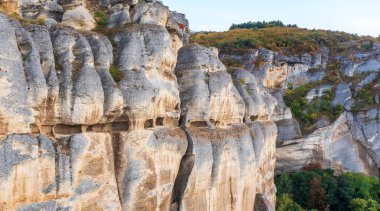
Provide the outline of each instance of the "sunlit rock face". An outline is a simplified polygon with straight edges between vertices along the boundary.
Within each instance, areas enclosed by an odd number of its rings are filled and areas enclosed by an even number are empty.
[[[256,167],[257,165],[256,174],[256,192],[263,198],[269,202],[271,208],[274,208],[275,203],[276,199],[276,188],[274,184],[274,175],[276,159],[275,154],[277,133],[277,128],[275,123],[271,121],[261,121],[248,124],[251,133],[252,141],[255,153],[256,159]]]
[[[269,207],[275,206],[274,168],[277,131],[273,118],[287,115],[281,103],[264,88],[253,75],[244,70],[231,76],[219,59],[217,49],[188,44],[189,40],[189,23],[183,14],[171,11],[159,1],[140,2],[101,1],[102,8],[109,11],[111,18],[107,26],[112,34],[103,35],[90,31],[94,26],[94,10],[98,5],[92,5],[87,1],[73,1],[41,2],[24,1],[21,6],[21,14],[26,18],[45,18],[45,25],[22,24],[0,13],[0,71],[0,210],[253,210],[257,196]],[[247,84],[242,84],[239,78],[244,76],[249,79]]]
[[[178,128],[173,129],[163,128],[159,128],[155,130],[136,131],[128,133],[122,133],[115,135],[116,149],[116,176],[118,184],[120,200],[123,210],[170,210],[172,193],[174,188],[174,184],[182,158],[186,152],[188,143],[184,132]]]
[[[277,132],[276,125],[269,121],[258,122],[254,119],[247,125],[241,123],[246,115],[245,106],[259,107],[263,101],[253,101],[249,104],[239,96],[239,91],[233,85],[233,80],[227,73],[224,66],[217,57],[217,50],[209,49],[196,45],[190,45],[182,48],[179,53],[178,60],[175,72],[178,78],[182,109],[181,110],[181,123],[185,130],[189,143],[187,151],[181,162],[179,173],[175,183],[172,209],[187,210],[253,210],[256,194],[263,194],[270,202],[270,206],[274,207],[275,199],[275,189],[273,181],[275,159],[274,155]]]
[[[137,3],[133,8],[131,12],[131,16],[132,20],[134,23],[143,24],[151,24],[163,26],[166,26],[169,16],[169,8],[157,2],[153,2],[155,3]]]
[[[19,7],[18,0],[1,0],[0,3],[0,12],[2,12],[6,14],[19,13]]]
[[[2,141],[0,146],[2,152],[1,156],[0,169],[2,169],[2,174],[0,178],[1,194],[0,199],[1,203],[0,207],[5,210],[19,209],[24,210],[29,210],[34,207],[45,206],[50,206],[55,209],[65,208],[75,210],[97,209],[106,210],[116,210],[120,209],[116,180],[114,176],[114,164],[113,157],[108,155],[113,154],[111,135],[105,134],[84,133],[74,135],[56,140],[52,140],[43,135],[41,135],[36,138],[29,135],[13,135]]]

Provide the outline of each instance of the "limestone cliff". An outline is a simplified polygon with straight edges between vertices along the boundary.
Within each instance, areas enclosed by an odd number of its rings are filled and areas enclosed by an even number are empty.
[[[231,76],[219,59],[217,49],[188,44],[189,36],[189,25],[184,15],[171,11],[159,1],[102,1],[98,4],[85,1],[24,1],[13,10],[7,9],[8,2],[1,1],[1,11],[10,14],[17,10],[23,18],[15,16],[18,20],[0,13],[0,136],[0,210],[254,210],[256,200],[268,202],[265,206],[274,207],[276,190],[274,184],[275,150],[277,127],[273,120],[286,109],[260,85],[252,74],[249,83],[239,84],[239,74],[251,74],[239,70]],[[104,35],[89,30],[96,26],[96,8],[102,8],[110,17],[106,26],[111,33]],[[36,25],[30,19],[43,19],[42,25]]]

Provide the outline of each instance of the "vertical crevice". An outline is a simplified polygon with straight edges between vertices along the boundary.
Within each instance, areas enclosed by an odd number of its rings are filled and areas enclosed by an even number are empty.
[[[60,187],[60,181],[59,183],[60,174],[59,170],[60,166],[59,161],[59,152],[58,147],[59,147],[57,142],[55,142],[53,143],[55,154],[55,180],[56,184],[55,188],[56,192],[56,196],[58,196],[59,191]]]
[[[120,166],[119,157],[121,153],[121,148],[120,143],[121,137],[120,139],[121,134],[119,133],[115,133],[117,134],[112,134],[112,147],[113,153],[114,159],[113,157],[114,165],[114,175],[116,183],[116,186],[118,194],[119,202],[122,207],[122,201],[119,184],[118,177],[118,172],[120,168]]]
[[[188,147],[186,153],[182,159],[181,160],[179,170],[174,184],[172,202],[172,211],[181,209],[180,208],[180,207],[183,197],[185,191],[188,184],[188,181],[194,166],[195,162],[195,156],[193,153],[193,141],[189,133],[187,128],[183,127],[182,129],[185,133],[187,138],[188,143]]]

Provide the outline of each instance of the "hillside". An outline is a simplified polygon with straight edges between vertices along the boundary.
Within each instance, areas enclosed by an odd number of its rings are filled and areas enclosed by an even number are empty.
[[[310,30],[292,27],[269,27],[271,28],[253,29],[236,29],[223,32],[200,32],[192,35],[192,42],[194,42],[206,46],[211,46],[219,48],[221,53],[244,52],[253,48],[265,48],[269,50],[289,55],[306,53],[313,54],[317,53],[321,48],[321,46],[327,46],[333,55],[356,51],[365,51],[370,49],[374,43],[380,43],[379,39],[368,36],[359,36],[343,32],[330,31],[324,30]]]

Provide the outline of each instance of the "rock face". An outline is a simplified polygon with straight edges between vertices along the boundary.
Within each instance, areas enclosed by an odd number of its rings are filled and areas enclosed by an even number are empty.
[[[355,115],[351,114],[348,115],[348,123],[351,129],[351,133],[355,139],[359,141],[366,149],[370,154],[372,158],[376,163],[377,166],[380,166],[380,152],[379,148],[380,138],[380,109],[372,109],[366,112],[361,112]]]
[[[273,179],[274,165],[275,161],[274,157],[275,141],[278,132],[273,122],[257,122],[247,125],[241,124],[244,116],[244,107],[249,105],[243,101],[232,83],[232,79],[227,73],[224,66],[217,57],[216,49],[209,49],[196,45],[189,45],[180,50],[176,69],[182,105],[181,114],[181,124],[185,129],[190,144],[185,156],[181,161],[180,174],[177,178],[175,185],[173,207],[183,210],[252,210],[256,193],[264,194],[273,207],[275,202],[275,191]],[[256,180],[249,180],[253,175],[255,175]],[[206,128],[209,124],[213,127]]]
[[[108,37],[89,31],[93,26],[93,9],[86,1],[28,2],[21,4],[21,13],[24,17],[35,18],[45,17],[63,24],[45,26],[37,25],[23,25],[5,15],[0,14],[0,37],[4,42],[0,42],[0,96],[0,210],[253,210],[257,199],[269,209],[275,205],[274,169],[277,128],[272,119],[285,114],[282,104],[263,87],[251,73],[242,70],[231,76],[219,59],[217,49],[187,44],[189,40],[189,25],[184,15],[171,11],[159,1],[144,2],[130,1],[126,2],[102,1],[100,5],[110,7],[111,18],[108,27],[117,32]],[[239,79],[243,76],[249,78],[249,83],[243,85]]]
[[[227,72],[223,64],[218,58],[218,53],[216,48],[207,49],[198,45],[188,45],[180,50],[176,69],[176,73],[180,86],[180,91],[182,111],[183,116],[182,120],[182,124],[187,125],[197,125],[201,124],[208,125],[212,124],[219,125],[225,125],[242,122],[244,114],[244,103],[232,82],[231,76]]]
[[[321,128],[309,135],[298,140],[294,140],[291,144],[282,146],[276,150],[277,161],[276,166],[276,171],[281,172],[287,172],[301,169],[309,164],[320,164],[325,168],[331,168],[340,171],[348,170],[354,172],[362,172],[371,175],[378,176],[378,168],[373,158],[374,154],[365,149],[364,145],[357,141],[358,139],[354,133],[355,129],[355,123],[352,123],[352,114],[348,113],[344,113],[332,124],[326,127]],[[378,130],[376,129],[371,132],[376,134]],[[376,119],[373,126],[377,127]],[[365,142],[372,140],[370,139],[365,139]]]
[[[221,58],[231,60],[242,64],[244,68],[251,71],[264,87],[269,88],[285,88],[290,84],[295,87],[320,80],[324,78],[325,72],[322,70],[327,68],[329,50],[326,48],[322,48],[320,52],[314,55],[305,54],[301,55],[287,56],[274,52],[265,49],[253,50],[250,52],[243,55],[225,54],[220,56]]]

